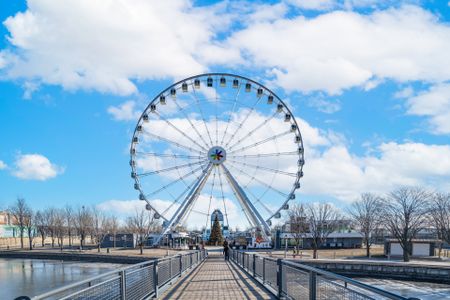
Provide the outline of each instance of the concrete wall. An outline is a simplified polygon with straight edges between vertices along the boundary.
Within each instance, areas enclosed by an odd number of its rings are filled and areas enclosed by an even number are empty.
[[[149,257],[118,256],[110,255],[103,255],[76,253],[62,253],[44,252],[38,251],[34,252],[30,251],[0,251],[0,258],[16,258],[39,259],[64,260],[67,261],[77,261],[100,262],[110,263],[125,264],[133,264],[150,260],[156,259],[157,258]]]
[[[351,277],[373,277],[394,279],[420,281],[432,282],[450,284],[450,266],[431,266],[424,264],[420,264],[396,262],[379,262],[377,261],[371,262],[343,261],[311,260],[303,260],[302,263],[332,272]]]

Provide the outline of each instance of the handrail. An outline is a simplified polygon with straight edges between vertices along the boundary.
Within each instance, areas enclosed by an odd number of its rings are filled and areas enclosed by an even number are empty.
[[[290,261],[284,261],[283,259],[283,264],[294,267],[308,270],[316,273],[322,275],[345,282],[350,284],[375,293],[381,295],[390,299],[398,300],[402,300],[409,299],[382,289],[372,286],[366,284],[348,277],[313,267],[299,263]]]
[[[309,296],[309,300],[316,300],[318,293],[327,293],[326,289],[320,289],[319,284],[332,285],[344,293],[343,300],[347,293],[368,299],[374,299],[370,296],[365,296],[362,292],[372,293],[373,295],[384,297],[384,299],[399,300],[418,299],[416,298],[407,298],[393,293],[358,281],[347,277],[304,264],[283,259],[277,259],[243,251],[232,250],[231,256],[231,260],[262,284],[277,297],[291,299],[300,299],[295,295],[289,295],[288,287],[299,283],[294,281],[301,277],[303,281],[308,283],[303,288]],[[297,276],[292,277],[286,276],[287,271],[286,267],[289,267],[290,272],[296,272],[293,270],[298,270]],[[267,276],[265,271],[268,265],[270,261],[271,278]],[[273,263],[276,263],[276,270],[274,270]],[[348,286],[354,286],[357,289],[352,289]],[[262,269],[263,274],[258,273]],[[276,272],[276,278],[274,278],[274,272]],[[337,281],[343,282],[343,284],[338,283]],[[304,294],[301,299],[305,298]],[[319,282],[317,278],[321,278]]]
[[[151,260],[153,261],[147,261],[136,264],[130,266],[124,267],[104,273],[95,276],[63,286],[54,290],[41,294],[32,298],[33,299],[39,299],[51,296],[60,292],[71,289],[76,287],[105,277],[109,277],[111,275],[116,275],[120,276],[120,272],[135,268],[142,265],[150,264],[154,264],[156,260]]]
[[[173,282],[194,267],[203,261],[207,256],[207,252],[203,250],[176,255],[169,257],[151,260],[124,267],[85,279],[56,289],[36,296],[32,297],[33,300],[49,299],[54,299],[54,297],[71,299],[72,296],[78,295],[89,290],[93,290],[99,293],[102,293],[102,287],[114,281],[119,281],[121,299],[135,299],[126,295],[128,286],[127,285],[128,276],[131,276],[138,271],[147,269],[152,275],[151,279],[153,283],[151,289],[141,292],[145,294],[145,298],[152,296],[157,297],[160,292],[167,287],[169,282]],[[179,261],[178,270],[172,274],[172,270],[165,274],[164,281],[160,285],[158,282],[158,273],[159,265],[168,261],[170,262],[169,267],[172,268],[172,261]],[[138,278],[138,285],[148,287],[147,278]],[[185,260],[186,257],[191,259]]]

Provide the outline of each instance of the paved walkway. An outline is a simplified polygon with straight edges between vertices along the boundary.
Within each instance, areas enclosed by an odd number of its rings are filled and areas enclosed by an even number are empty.
[[[256,281],[248,276],[235,265],[230,262],[225,262],[222,255],[218,253],[210,252],[209,256],[203,264],[191,273],[182,278],[175,283],[173,287],[166,291],[161,297],[161,299],[190,299],[200,300],[207,299],[209,300],[222,299],[277,299],[267,291]]]

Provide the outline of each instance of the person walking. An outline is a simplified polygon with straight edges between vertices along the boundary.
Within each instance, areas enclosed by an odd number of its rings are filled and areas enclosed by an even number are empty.
[[[229,252],[230,250],[229,245],[227,240],[225,240],[223,244],[223,252],[225,259],[225,260],[229,260]]]

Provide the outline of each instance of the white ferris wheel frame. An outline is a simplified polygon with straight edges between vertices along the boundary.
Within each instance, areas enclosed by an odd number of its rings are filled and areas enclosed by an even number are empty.
[[[268,240],[271,234],[271,230],[272,218],[280,218],[281,211],[289,208],[288,201],[295,199],[295,191],[300,188],[300,178],[303,177],[304,153],[302,136],[297,121],[289,108],[273,91],[261,84],[251,79],[239,75],[227,73],[205,73],[186,78],[175,83],[170,86],[157,95],[148,105],[140,117],[134,131],[130,149],[130,154],[131,158],[130,163],[132,169],[131,176],[134,180],[134,188],[139,191],[139,199],[147,202],[146,209],[154,211],[156,218],[163,218],[163,228],[158,238],[154,240],[154,245],[158,244],[163,236],[176,228],[189,213],[197,199],[200,195],[211,173],[213,167],[218,167],[225,177],[235,196],[243,210],[250,224],[255,228],[259,228],[265,240]],[[291,130],[295,135],[296,141],[298,144],[298,170],[295,176],[295,180],[291,190],[286,195],[286,199],[278,209],[268,218],[264,219],[249,199],[244,189],[240,186],[238,182],[224,163],[212,160],[209,155],[215,149],[226,151],[222,146],[215,145],[210,136],[209,138],[213,147],[207,148],[209,143],[197,132],[204,144],[203,145],[198,141],[187,136],[192,145],[182,145],[178,144],[178,146],[186,149],[198,151],[198,149],[192,149],[193,145],[201,149],[208,154],[208,160],[206,165],[201,165],[195,169],[197,171],[202,170],[195,183],[188,187],[189,191],[175,213],[168,219],[156,209],[148,199],[148,195],[145,194],[140,185],[140,176],[137,172],[136,167],[136,145],[139,140],[139,136],[142,131],[142,124],[149,121],[149,114],[153,113],[157,113],[155,107],[166,97],[178,89],[184,89],[184,85],[188,83],[192,85],[196,79],[206,78],[214,80],[222,80],[222,78],[230,78],[234,80],[239,80],[240,84],[243,82],[256,86],[258,95],[268,95],[278,106],[277,110],[282,111],[290,116]],[[236,143],[230,145],[230,151],[228,155],[244,149],[247,147],[235,149]],[[164,138],[152,133],[152,135],[163,141],[175,143]],[[234,134],[228,141],[227,146],[233,140]],[[242,163],[245,166],[253,166],[250,164]],[[200,163],[185,164],[191,166]],[[176,128],[172,125],[173,129],[180,130]],[[257,166],[262,170],[264,167]],[[246,174],[242,169],[240,172]],[[195,129],[191,122],[192,129]],[[222,139],[221,144],[225,141]]]

